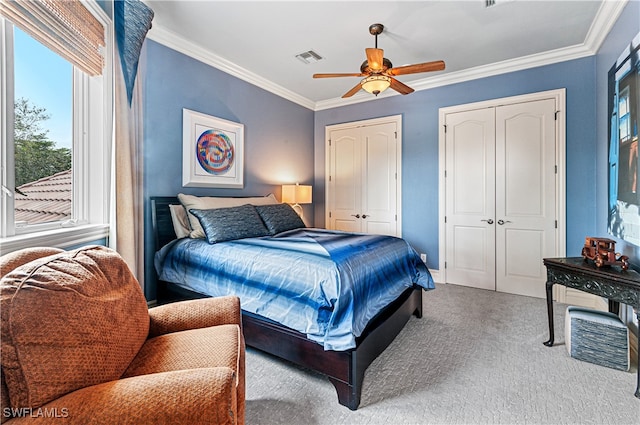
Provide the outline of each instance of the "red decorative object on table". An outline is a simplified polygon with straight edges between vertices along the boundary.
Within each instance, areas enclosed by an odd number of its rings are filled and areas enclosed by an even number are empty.
[[[586,260],[588,259],[593,260],[598,268],[608,265],[617,265],[621,266],[622,270],[627,270],[629,267],[628,257],[615,252],[615,241],[607,238],[593,237],[585,237],[585,244],[582,250],[582,255]]]

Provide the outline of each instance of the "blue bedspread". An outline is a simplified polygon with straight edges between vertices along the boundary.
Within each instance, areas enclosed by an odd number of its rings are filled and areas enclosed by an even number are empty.
[[[240,297],[242,309],[268,318],[307,335],[309,339],[322,344],[326,350],[345,350],[355,347],[355,338],[361,335],[369,321],[408,287],[418,285],[426,289],[434,289],[432,277],[418,255],[404,239],[381,235],[357,234],[319,229],[304,228],[285,232],[272,237],[241,239],[212,245],[201,239],[180,239],[165,246],[156,254],[155,263],[160,280],[174,283],[196,292],[212,296],[234,294]]]

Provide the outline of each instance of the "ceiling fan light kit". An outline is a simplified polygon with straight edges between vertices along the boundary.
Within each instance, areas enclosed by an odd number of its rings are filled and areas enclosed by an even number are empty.
[[[372,75],[363,79],[361,82],[362,89],[376,96],[391,86],[391,78],[384,75]]]
[[[445,63],[442,61],[436,61],[403,66],[394,68],[390,60],[384,57],[384,53],[383,49],[378,49],[377,44],[377,36],[383,32],[384,28],[382,24],[376,23],[369,26],[369,33],[375,36],[375,48],[365,48],[367,60],[363,62],[360,68],[360,73],[334,73],[314,74],[312,78],[326,78],[356,76],[365,78],[361,80],[359,84],[354,87],[342,96],[344,98],[350,97],[362,89],[376,96],[385,90],[390,87],[401,94],[405,95],[413,92],[413,89],[393,77],[399,75],[403,75],[426,72],[437,71],[445,69]]]

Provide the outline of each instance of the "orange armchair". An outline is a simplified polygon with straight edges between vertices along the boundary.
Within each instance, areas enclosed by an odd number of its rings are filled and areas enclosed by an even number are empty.
[[[10,425],[22,423],[177,424],[243,424],[245,405],[245,348],[238,297],[210,298],[181,302],[148,309],[139,284],[117,252],[104,247],[92,246],[67,252],[49,248],[28,249],[0,257],[1,372],[1,421]]]

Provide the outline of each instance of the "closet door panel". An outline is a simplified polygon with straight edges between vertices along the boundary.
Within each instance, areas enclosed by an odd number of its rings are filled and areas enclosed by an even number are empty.
[[[495,290],[495,139],[494,108],[489,108],[451,114],[446,116],[446,198],[447,282],[485,289]]]
[[[331,179],[329,186],[330,206],[332,204],[329,228],[339,230],[360,232],[361,228],[361,220],[355,216],[360,214],[361,184],[362,179],[361,166],[361,151],[362,147],[358,130],[336,130],[331,133],[331,167],[330,171]]]
[[[542,260],[545,256],[553,256],[555,252],[555,225],[556,211],[555,198],[556,178],[555,167],[556,145],[555,122],[555,101],[550,99],[496,107],[496,257],[500,260],[496,262],[497,291],[540,297],[545,297],[545,271]]]
[[[363,150],[363,188],[362,209],[363,231],[368,233],[396,235],[396,204],[397,194],[396,173],[397,169],[395,123],[386,123],[362,128]]]
[[[544,232],[533,230],[511,229],[504,229],[505,236],[504,240],[505,244],[505,249],[500,251],[504,253],[504,257],[500,261],[506,266],[505,275],[512,278],[517,277],[526,279],[531,278],[544,279],[546,275],[540,268],[538,264],[530,260],[531,257],[541,257],[544,253],[545,237]],[[519,248],[523,245],[527,247],[526,251]],[[543,282],[540,286],[544,286]]]

